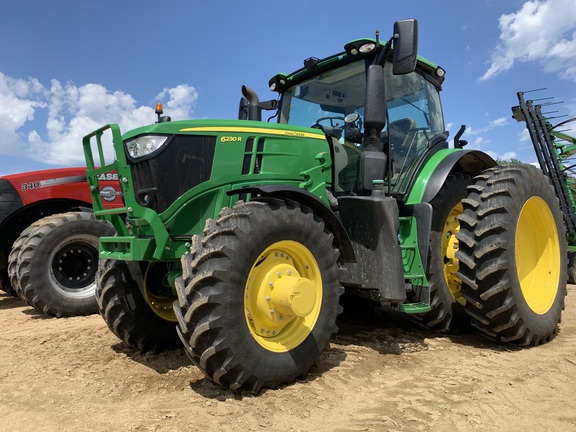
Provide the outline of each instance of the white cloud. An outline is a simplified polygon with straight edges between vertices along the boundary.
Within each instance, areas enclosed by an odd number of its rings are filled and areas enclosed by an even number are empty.
[[[498,159],[498,156],[496,152],[489,150],[487,150],[483,151],[495,160]]]
[[[530,134],[529,133],[527,128],[525,128],[518,134],[519,138],[519,142],[522,143],[527,142],[531,142]]]
[[[505,154],[500,154],[495,151],[491,150],[482,150],[483,152],[487,154],[495,160],[500,160],[509,161],[512,159],[517,159],[518,156],[517,153],[512,151],[504,153]],[[476,148],[480,151],[482,149]]]
[[[0,136],[2,136],[2,140],[0,140],[0,154],[6,154],[15,155],[21,153],[21,149],[26,145],[25,139],[17,131],[28,122],[34,120],[35,110],[46,106],[43,95],[44,89],[37,80],[33,79],[24,80],[18,79],[14,79],[5,75],[0,72],[0,106],[4,108],[0,120]]]
[[[472,130],[470,134],[472,137],[466,149],[474,149],[482,151],[490,156],[494,159],[509,160],[518,158],[518,154],[513,151],[508,151],[502,154],[490,148],[495,148],[490,138],[486,138],[484,133],[490,131],[495,128],[508,124],[508,118],[499,118],[489,122],[488,126],[476,130]]]
[[[194,88],[185,84],[183,84],[173,88],[165,88],[156,96],[155,100],[165,100],[166,96],[170,98],[165,107],[167,113],[170,113],[171,118],[189,118],[191,114],[191,108],[194,106],[198,99],[198,94]]]
[[[63,84],[53,79],[49,88],[44,87],[38,80],[31,78],[25,80],[10,78],[0,72],[0,106],[9,107],[0,118],[0,154],[24,155],[49,164],[67,165],[84,164],[81,142],[84,135],[107,123],[118,123],[123,131],[154,122],[156,118],[153,107],[139,106],[132,96],[122,91],[111,91],[98,84],[87,84],[80,86],[70,83]],[[165,88],[154,99],[164,103],[167,112],[174,120],[188,118],[192,115],[194,106],[198,99],[198,94],[194,87],[184,84],[171,88]],[[38,123],[38,116],[43,119],[42,124]]]
[[[469,143],[471,148],[479,149],[479,151],[482,147],[482,146],[490,143],[490,140],[480,136],[476,137],[475,137],[473,141]]]
[[[521,9],[514,13],[501,15],[499,19],[500,35],[501,42],[496,48],[491,60],[491,65],[480,79],[484,81],[512,68],[516,62],[537,61],[541,63],[545,72],[556,73],[563,79],[576,81],[576,0],[535,0],[524,3]]]
[[[507,117],[501,117],[496,119],[489,121],[487,125],[477,129],[471,127],[467,129],[466,133],[473,136],[479,135],[493,130],[498,127],[509,125],[509,121]]]
[[[502,117],[498,118],[489,122],[489,128],[492,129],[496,127],[504,126],[508,124],[509,122],[507,117]]]
[[[498,157],[501,159],[505,160],[509,160],[517,158],[517,153],[512,151],[509,151]]]

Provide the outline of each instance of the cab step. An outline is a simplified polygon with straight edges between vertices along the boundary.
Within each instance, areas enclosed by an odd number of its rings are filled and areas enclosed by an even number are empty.
[[[417,303],[408,303],[400,304],[397,309],[401,312],[409,314],[420,314],[428,312],[431,310],[431,306],[428,304],[419,302]]]

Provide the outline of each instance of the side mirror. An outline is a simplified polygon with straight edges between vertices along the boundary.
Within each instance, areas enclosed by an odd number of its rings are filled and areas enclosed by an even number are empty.
[[[412,72],[416,69],[418,42],[418,22],[414,19],[409,19],[395,22],[394,26],[393,47],[393,74],[398,75],[406,74]]]

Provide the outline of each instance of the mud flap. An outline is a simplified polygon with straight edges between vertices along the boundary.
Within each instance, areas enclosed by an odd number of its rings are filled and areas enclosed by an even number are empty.
[[[406,301],[406,294],[403,265],[400,246],[398,242],[399,216],[397,203],[395,199],[390,197],[351,196],[338,199],[341,220],[350,237],[357,258],[356,263],[347,263],[341,268],[340,279],[343,284],[359,287],[379,290],[381,301],[385,302],[400,303]]]

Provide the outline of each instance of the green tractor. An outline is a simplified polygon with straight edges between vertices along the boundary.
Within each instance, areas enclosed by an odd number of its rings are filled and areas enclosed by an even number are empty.
[[[557,199],[547,177],[534,167],[521,165],[500,167],[486,153],[463,149],[462,128],[449,147],[439,96],[445,70],[417,55],[417,21],[406,20],[395,23],[393,37],[383,44],[377,37],[351,41],[342,52],[323,59],[308,58],[294,74],[278,74],[270,80],[270,89],[278,93],[278,99],[262,102],[252,90],[244,86],[237,120],[199,120],[171,121],[157,108],[158,122],[122,134],[117,124],[106,125],[83,139],[96,216],[112,223],[118,236],[101,238],[97,293],[100,311],[111,331],[138,350],[162,350],[183,345],[190,358],[209,378],[232,389],[244,388],[254,393],[305,377],[336,331],[341,295],[346,292],[395,307],[432,330],[448,331],[470,322],[493,340],[533,346],[551,340],[557,332],[566,293],[566,236]],[[117,172],[125,206],[119,209],[104,209],[98,180]],[[107,164],[103,147],[113,141],[115,160]],[[273,111],[267,122],[262,122],[262,112]]]

